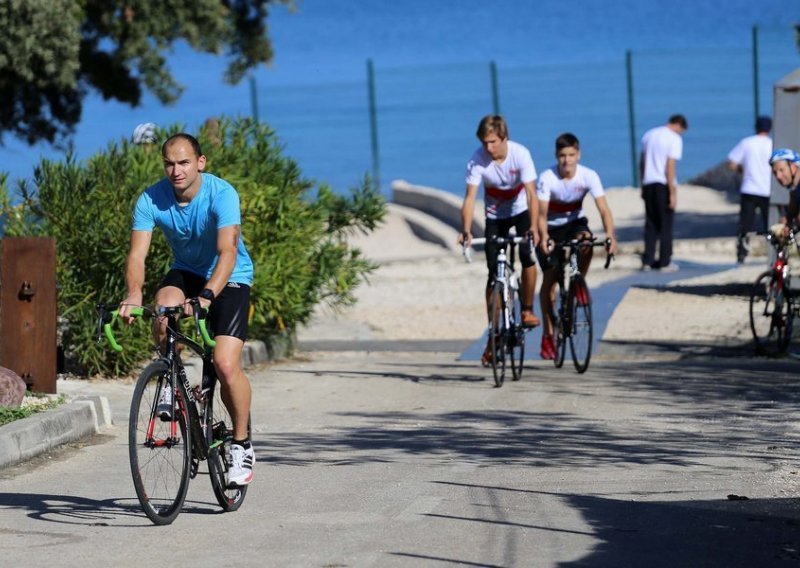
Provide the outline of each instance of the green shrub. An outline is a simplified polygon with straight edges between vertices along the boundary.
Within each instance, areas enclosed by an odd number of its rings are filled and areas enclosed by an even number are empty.
[[[298,325],[307,322],[317,304],[323,302],[336,308],[354,302],[353,290],[374,267],[344,239],[351,231],[371,232],[385,216],[385,203],[367,179],[347,196],[338,195],[322,184],[313,195],[314,183],[303,177],[297,164],[285,156],[273,131],[266,125],[226,118],[207,122],[198,135],[208,160],[207,171],[230,181],[239,192],[242,210],[242,232],[255,266],[252,300],[251,338],[267,339],[274,334],[292,333]],[[140,193],[164,174],[158,145],[136,146],[123,139],[81,163],[69,154],[63,162],[44,160],[34,169],[33,185],[18,181],[17,189],[22,201],[12,206],[5,177],[0,176],[0,207],[7,236],[52,236],[56,238],[61,345],[74,371],[87,374],[126,374],[153,350],[149,327],[141,322],[124,332],[124,351],[117,355],[96,341],[96,303],[116,303],[126,296],[124,269],[130,233],[133,206]],[[155,230],[147,264],[145,298],[151,299],[172,258],[162,234]],[[176,126],[160,133],[164,137],[182,130]]]

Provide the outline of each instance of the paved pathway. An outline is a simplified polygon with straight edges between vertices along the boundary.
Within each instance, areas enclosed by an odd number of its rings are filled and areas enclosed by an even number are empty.
[[[531,566],[742,566],[791,566],[800,562],[797,407],[800,400],[794,360],[725,359],[600,361],[584,375],[563,372],[548,364],[532,362],[524,380],[496,389],[474,362],[455,362],[456,353],[318,352],[250,374],[254,387],[254,441],[258,458],[255,482],[240,512],[220,514],[204,471],[192,483],[184,513],[169,527],[154,528],[139,510],[128,472],[125,417],[131,386],[117,383],[90,385],[110,399],[116,426],[92,443],[72,446],[28,464],[0,472],[0,553],[6,566],[138,566],[155,561],[207,566],[233,562],[242,567]]]

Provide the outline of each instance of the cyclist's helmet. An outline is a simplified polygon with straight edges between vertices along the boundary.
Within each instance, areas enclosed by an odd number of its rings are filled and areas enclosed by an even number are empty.
[[[785,161],[797,163],[800,163],[800,155],[795,151],[791,149],[787,148],[779,148],[774,151],[771,155],[769,160],[769,164],[771,165],[779,161]]]
[[[149,144],[157,142],[156,127],[154,123],[149,122],[147,123],[139,124],[135,129],[133,133],[132,140],[134,144]]]

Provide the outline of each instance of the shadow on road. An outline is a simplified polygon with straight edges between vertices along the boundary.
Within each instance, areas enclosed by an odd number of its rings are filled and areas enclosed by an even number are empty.
[[[94,499],[77,495],[22,493],[0,493],[0,508],[7,510],[19,510],[32,519],[68,525],[129,527],[138,526],[151,526],[135,497],[127,498]],[[186,499],[181,514],[223,514],[218,506]],[[62,539],[71,540],[85,538],[69,534],[52,533],[55,542]],[[0,529],[0,533],[16,533],[11,527]],[[25,530],[17,533],[24,537]],[[137,522],[124,522],[135,518]]]
[[[639,566],[672,568],[678,566],[733,567],[793,566],[800,558],[800,502],[797,498],[774,499],[748,499],[744,496],[730,495],[718,500],[694,501],[656,501],[653,494],[635,495],[635,500],[622,500],[607,496],[544,492],[509,487],[445,482],[434,482],[457,488],[461,487],[474,498],[481,494],[485,500],[513,501],[518,510],[533,510],[542,503],[542,499],[557,499],[573,510],[578,511],[591,530],[578,532],[564,529],[543,520],[542,525],[516,523],[510,518],[497,519],[490,516],[465,518],[461,516],[436,515],[443,519],[491,524],[499,523],[535,531],[556,531],[589,536],[596,541],[589,554],[576,560],[559,563],[561,568]],[[506,558],[509,562],[521,560]]]

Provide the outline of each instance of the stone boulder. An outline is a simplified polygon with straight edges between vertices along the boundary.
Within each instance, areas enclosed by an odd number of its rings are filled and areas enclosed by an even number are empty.
[[[27,389],[26,384],[22,378],[14,372],[4,367],[0,367],[0,406],[12,407],[16,407],[21,404]]]

